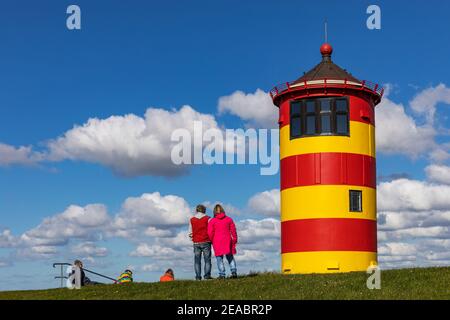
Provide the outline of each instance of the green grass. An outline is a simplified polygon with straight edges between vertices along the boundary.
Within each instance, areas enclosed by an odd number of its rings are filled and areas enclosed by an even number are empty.
[[[209,300],[216,299],[347,299],[450,299],[450,267],[442,268],[424,268],[389,270],[382,271],[381,278],[381,289],[368,290],[366,286],[367,274],[362,272],[357,272],[341,274],[283,275],[272,273],[265,273],[245,276],[235,279],[200,281],[181,280],[168,283],[137,283],[126,285],[102,285],[85,287],[80,290],[56,289],[28,291],[14,291],[0,292],[0,300],[9,299],[75,299],[79,300],[88,299],[153,299],[176,300],[205,299]]]

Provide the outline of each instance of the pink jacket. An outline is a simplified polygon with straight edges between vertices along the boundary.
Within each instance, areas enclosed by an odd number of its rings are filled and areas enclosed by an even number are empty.
[[[215,217],[210,220],[208,226],[208,235],[212,242],[213,247],[215,256],[220,256],[230,254],[236,254],[236,246],[238,239],[235,225],[232,219],[226,215],[222,212],[223,213],[216,214]]]

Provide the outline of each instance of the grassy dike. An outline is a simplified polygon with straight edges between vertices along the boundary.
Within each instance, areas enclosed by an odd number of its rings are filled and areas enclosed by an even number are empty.
[[[367,274],[360,272],[342,274],[284,275],[269,273],[245,276],[235,279],[201,281],[179,280],[169,283],[135,283],[127,285],[101,285],[83,288],[79,290],[58,289],[23,291],[10,291],[0,292],[0,300],[18,299],[49,300],[78,300],[141,299],[185,300],[198,299],[217,300],[232,299],[244,300],[249,299],[450,299],[450,267],[441,267],[437,268],[420,268],[389,270],[382,271],[381,278],[381,289],[369,290],[366,286]]]

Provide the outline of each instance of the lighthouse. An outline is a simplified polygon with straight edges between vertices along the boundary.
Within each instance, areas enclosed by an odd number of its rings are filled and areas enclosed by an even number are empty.
[[[322,58],[319,64],[295,81],[284,83],[273,88],[270,93],[274,104],[279,108],[281,197],[281,268],[283,274],[310,273],[326,273],[360,271],[366,271],[368,267],[377,265],[376,167],[375,142],[375,125],[374,108],[382,99],[383,89],[379,85],[363,80],[357,79],[332,61],[332,46],[326,42],[319,48]]]

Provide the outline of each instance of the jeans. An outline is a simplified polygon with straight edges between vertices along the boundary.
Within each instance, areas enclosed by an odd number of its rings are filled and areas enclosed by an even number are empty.
[[[208,278],[211,277],[211,243],[203,243],[199,244],[194,244],[194,266],[196,277],[196,279],[201,279],[201,256],[203,252],[204,264],[204,278]]]
[[[225,276],[225,268],[224,264],[223,259],[224,256],[216,256],[217,264],[219,272],[219,276]],[[230,266],[230,269],[232,273],[237,273],[237,269],[235,260],[233,255],[231,254],[225,256]]]

